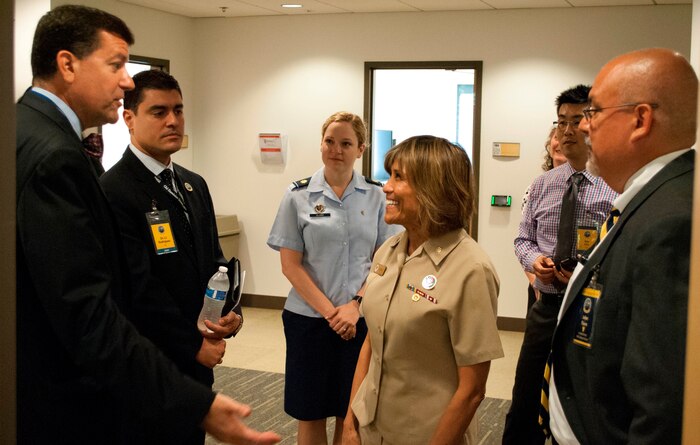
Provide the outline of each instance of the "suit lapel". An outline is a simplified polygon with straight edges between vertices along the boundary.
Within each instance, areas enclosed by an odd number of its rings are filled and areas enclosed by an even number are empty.
[[[29,89],[28,89],[19,101],[21,103],[43,114],[56,123],[57,126],[76,140],[76,147],[82,147],[80,139],[74,130],[67,118],[53,102],[47,98]]]
[[[612,244],[622,230],[626,223],[634,214],[637,208],[643,204],[658,188],[668,181],[692,170],[694,165],[694,160],[695,154],[694,150],[690,150],[672,161],[660,171],[639,191],[625,208],[617,222],[610,231],[572,283],[568,292],[562,313],[564,315],[572,303],[581,292],[584,286],[588,281],[591,271],[597,266],[602,263]]]
[[[101,163],[97,160],[88,156],[85,152],[83,148],[82,142],[71,125],[68,119],[52,101],[38,93],[28,89],[19,101],[23,105],[27,106],[44,115],[55,123],[59,129],[75,139],[75,147],[89,164],[90,170],[94,172],[96,179],[104,173],[104,169]]]
[[[200,202],[194,195],[202,192],[194,189],[192,184],[196,182],[190,177],[190,172],[176,164],[172,163],[175,171],[179,189],[184,200],[190,216],[189,220],[192,232],[196,258],[201,259],[208,258],[204,251],[205,247],[203,241],[208,238],[203,232],[207,229],[204,227],[209,221],[202,221],[201,217],[204,213],[200,206]],[[204,276],[210,272],[199,270]],[[204,261],[199,261],[200,265],[204,264]]]
[[[128,146],[123,156],[125,165],[140,184],[136,189],[136,193],[143,194],[143,199],[148,201],[149,208],[154,202],[158,210],[168,209],[180,205],[155,179],[153,174],[132,152]],[[182,233],[184,233],[184,229],[179,223],[176,218],[173,218],[172,212],[169,212],[172,227],[176,238],[177,248],[191,258],[194,264],[197,264],[197,257],[195,252],[191,246],[187,243],[182,241]],[[190,215],[191,220],[195,219]],[[182,187],[179,183],[177,187]]]

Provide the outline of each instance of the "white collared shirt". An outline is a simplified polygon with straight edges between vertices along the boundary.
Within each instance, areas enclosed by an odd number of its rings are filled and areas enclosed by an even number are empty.
[[[693,148],[674,151],[653,160],[641,168],[628,179],[621,194],[614,201],[614,206],[622,215],[626,207],[644,186],[667,165]],[[549,385],[549,400],[550,430],[559,445],[580,445],[567,419],[557,393],[555,379],[555,370],[552,366]],[[567,285],[566,293],[558,317],[558,324],[561,320],[566,304],[570,297],[569,293],[570,289]],[[583,267],[579,262],[568,283],[573,283]],[[596,254],[600,242],[591,253],[590,259]]]
[[[163,170],[168,169],[172,171],[174,176],[174,170],[172,160],[167,166],[141,151],[132,144],[130,142],[129,148],[136,157],[142,162],[144,166],[156,176],[158,176]],[[178,192],[177,181],[173,181],[174,189],[176,193]]]

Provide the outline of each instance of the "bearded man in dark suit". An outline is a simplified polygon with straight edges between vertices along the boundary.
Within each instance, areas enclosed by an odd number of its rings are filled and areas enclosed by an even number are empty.
[[[139,330],[171,358],[183,372],[210,387],[213,382],[213,367],[222,362],[226,345],[224,338],[231,335],[241,326],[242,318],[235,313],[229,313],[216,324],[206,321],[208,329],[200,332],[197,322],[208,280],[220,265],[226,264],[219,244],[213,205],[206,182],[202,177],[171,161],[171,155],[181,149],[184,132],[184,105],[180,87],[175,78],[160,69],[137,73],[133,78],[135,88],[125,93],[124,118],[132,140],[120,160],[99,179],[115,213],[133,276],[134,309],[132,319]],[[204,431],[193,430],[190,434],[177,440],[179,444],[204,444]],[[164,225],[170,229],[165,238],[155,242],[153,231]],[[168,180],[162,179],[165,171],[170,175]],[[153,433],[144,430],[145,438]]]
[[[559,444],[681,443],[687,319],[692,197],[694,170],[698,78],[686,59],[673,51],[662,49],[646,49],[619,56],[605,65],[595,79],[580,129],[590,137],[591,147],[588,170],[601,176],[618,195],[600,242],[583,266],[578,266],[570,281],[553,342],[551,378],[549,384],[549,410],[551,430]]]
[[[220,439],[240,443],[274,443],[279,438],[271,433],[258,433],[246,427],[240,419],[251,410],[183,375],[152,343],[140,335],[126,317],[132,312],[129,275],[114,216],[101,189],[91,158],[86,153],[80,139],[82,129],[115,122],[123,93],[134,85],[125,68],[133,38],[127,26],[115,16],[92,8],[65,4],[49,12],[38,22],[32,50],[33,85],[17,103],[17,385],[18,443],[84,444],[89,443],[114,444],[136,443],[130,440],[131,430],[146,425],[158,430],[166,442],[200,424]]]

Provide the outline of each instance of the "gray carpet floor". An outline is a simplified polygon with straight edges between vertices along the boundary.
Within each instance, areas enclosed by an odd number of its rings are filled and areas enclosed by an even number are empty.
[[[296,421],[284,412],[283,407],[284,376],[283,374],[217,366],[215,370],[215,378],[214,389],[230,396],[240,402],[248,404],[253,408],[253,413],[246,421],[248,425],[258,430],[273,430],[283,437],[281,444],[288,445],[296,444]],[[500,444],[505,416],[510,404],[509,400],[486,398],[479,407],[477,414],[479,421],[479,445],[487,445]],[[219,441],[207,436],[206,445],[218,445]],[[329,420],[328,424],[329,438],[331,437],[335,421]]]

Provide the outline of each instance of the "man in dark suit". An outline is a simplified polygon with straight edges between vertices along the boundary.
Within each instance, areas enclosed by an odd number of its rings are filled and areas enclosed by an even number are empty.
[[[32,50],[33,85],[17,103],[17,355],[18,443],[84,444],[88,443],[115,444],[128,443],[132,428],[148,425],[161,432],[165,440],[177,437],[199,424],[222,440],[240,443],[274,443],[279,438],[271,433],[258,433],[246,427],[241,420],[251,409],[222,396],[181,373],[150,341],[142,337],[126,317],[132,309],[128,271],[115,220],[80,139],[81,129],[115,121],[123,92],[134,87],[125,67],[133,37],[127,26],[116,16],[91,8],[66,4],[46,14],[38,23]]]
[[[620,196],[616,199],[600,243],[583,266],[578,266],[570,282],[554,338],[552,356],[553,364],[549,387],[550,428],[559,444],[680,443],[681,433],[685,360],[694,151],[698,80],[688,61],[678,54],[665,49],[650,49],[629,53],[616,58],[602,68],[589,95],[590,104],[579,127],[589,136],[592,146],[587,170],[600,175]]]
[[[141,333],[150,339],[188,375],[208,386],[213,383],[213,367],[222,361],[226,344],[223,338],[230,335],[242,325],[240,315],[229,313],[216,324],[208,323],[209,332],[199,332],[197,322],[208,280],[221,264],[226,264],[219,244],[212,201],[206,183],[202,177],[172,162],[170,157],[181,148],[184,131],[184,117],[182,96],[178,82],[165,71],[151,70],[136,74],[133,78],[135,89],[126,92],[124,100],[124,119],[132,139],[121,160],[99,179],[115,213],[133,277],[134,309],[131,318]],[[161,249],[154,241],[152,228],[162,225],[165,217],[171,230],[174,247]],[[191,435],[177,443],[200,444],[204,442],[204,432],[194,430]],[[171,184],[161,178],[166,169],[173,178]],[[155,210],[162,216],[154,219]]]

